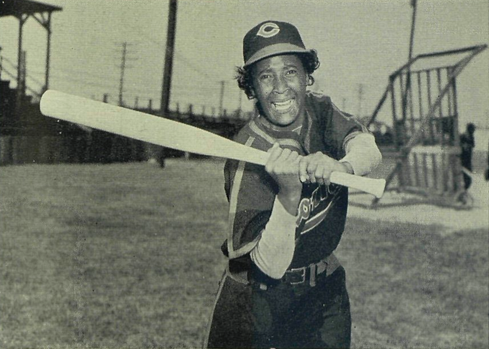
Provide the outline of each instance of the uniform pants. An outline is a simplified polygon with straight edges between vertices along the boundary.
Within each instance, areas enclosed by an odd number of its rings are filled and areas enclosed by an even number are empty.
[[[265,290],[260,288],[258,284],[247,284],[241,283],[232,278],[226,272],[221,281],[206,340],[204,347],[209,348],[349,348],[351,339],[351,319],[348,293],[346,289],[344,268],[340,266],[334,273],[327,277],[323,275],[318,278],[316,286],[312,287],[307,285],[293,286],[283,283]]]

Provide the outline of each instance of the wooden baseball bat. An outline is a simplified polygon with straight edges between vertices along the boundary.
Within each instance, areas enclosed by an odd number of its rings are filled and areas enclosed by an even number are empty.
[[[40,103],[41,112],[46,116],[79,124],[100,130],[132,138],[157,145],[193,153],[242,161],[262,165],[266,164],[269,154],[263,151],[246,146],[199,128],[160,117],[76,96],[53,90],[48,90],[42,96]],[[353,188],[372,194],[379,198],[383,195],[385,185],[385,180],[357,176],[339,172],[333,172],[330,179],[332,183]]]

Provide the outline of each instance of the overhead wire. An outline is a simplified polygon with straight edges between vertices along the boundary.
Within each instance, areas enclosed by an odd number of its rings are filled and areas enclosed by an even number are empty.
[[[56,78],[60,78],[64,80],[72,81],[77,82],[83,85],[89,86],[109,88],[113,88],[112,84],[102,84],[87,82],[86,79],[79,79],[72,77],[63,75],[61,78],[59,72],[64,73],[71,73],[74,71],[70,71],[61,69],[57,69],[52,72],[50,76]],[[44,72],[31,69],[27,69],[27,74],[26,78],[28,78],[43,86],[44,84],[32,76],[32,74],[44,75],[46,73]],[[14,69],[17,69],[17,65],[15,64],[7,58],[3,56],[3,59],[9,63]],[[99,76],[92,75],[93,77],[107,81],[107,79],[102,76],[98,75]],[[90,74],[83,73],[84,77]]]
[[[25,88],[36,96],[38,97],[40,96],[40,92],[33,89],[26,85]],[[8,71],[9,70],[3,67],[2,70],[2,72],[4,72],[8,75],[13,79],[16,79],[16,75]]]
[[[76,82],[85,86],[99,87],[111,90],[115,88],[112,84],[103,83],[87,82],[86,79],[87,76],[92,78],[107,80],[106,78],[100,75],[92,74],[85,71],[68,70],[59,68],[55,68],[51,74],[53,78]],[[216,91],[221,88],[217,85],[218,84],[222,83],[195,65],[182,54],[175,50],[174,51],[175,56],[187,66],[201,76],[211,81],[209,83],[215,83],[217,86],[206,86],[206,90],[212,89]],[[178,90],[179,94],[188,95],[210,96],[207,94],[203,93],[201,87],[193,85],[172,84],[172,89]],[[169,49],[162,43],[155,40],[140,29],[126,22],[125,24],[140,35],[145,40],[159,47],[164,49],[165,52],[169,52]],[[32,74],[45,74],[36,70],[28,69],[29,78],[42,86],[44,85],[41,82],[32,76]],[[126,94],[130,93],[134,94],[138,93],[142,93],[146,95],[152,93],[152,91],[144,89],[131,89],[129,93],[129,90],[125,91]],[[78,79],[74,77],[64,75],[60,76],[59,72],[69,74],[78,73],[83,74],[84,79]],[[12,66],[16,69],[16,64],[15,64],[6,57],[3,58]],[[190,92],[189,90],[193,90],[195,92]]]
[[[29,73],[28,75],[28,70],[26,73],[26,79],[28,79],[32,81],[42,88],[43,88],[45,84],[32,76]],[[10,64],[10,66],[16,70],[17,70],[17,65],[12,62],[11,60],[4,56],[2,56],[2,62],[5,61]],[[8,75],[12,77],[13,79],[17,79],[16,75],[12,75],[12,73],[8,72],[8,70],[4,67],[1,68],[6,71]],[[35,93],[39,94],[38,92]],[[28,88],[28,86],[25,87]]]
[[[191,62],[183,55],[174,49],[173,53],[189,67],[200,75],[205,77],[217,83],[221,81],[216,80],[208,74],[197,67]],[[125,22],[123,23],[129,27],[136,32],[142,37],[148,41],[152,43],[165,50],[166,53],[171,53],[170,49],[166,47],[167,46],[155,40],[143,32],[138,28]]]

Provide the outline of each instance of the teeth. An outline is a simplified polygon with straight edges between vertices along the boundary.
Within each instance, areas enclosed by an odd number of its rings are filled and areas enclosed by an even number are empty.
[[[288,109],[292,104],[292,100],[287,100],[289,101],[281,102],[274,102],[272,103],[274,106],[276,110],[281,111]]]

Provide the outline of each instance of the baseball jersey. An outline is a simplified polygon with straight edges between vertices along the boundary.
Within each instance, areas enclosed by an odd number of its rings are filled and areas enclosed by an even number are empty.
[[[305,114],[302,125],[293,129],[289,127],[278,127],[270,124],[259,114],[244,126],[235,138],[236,141],[251,147],[266,151],[277,141],[283,148],[288,148],[304,155],[321,152],[337,160],[345,156],[345,143],[361,132],[368,132],[364,126],[351,116],[338,110],[329,97],[308,91],[305,100]],[[225,166],[225,189],[229,204],[229,228],[228,237],[222,247],[224,254],[234,261],[241,261],[247,264],[251,263],[249,254],[259,241],[263,230],[270,216],[278,187],[263,166],[228,159]],[[314,183],[304,183],[296,221],[296,247],[290,268],[307,266],[328,256],[337,248],[343,232],[346,218],[348,199],[348,188],[332,184],[327,186]]]

